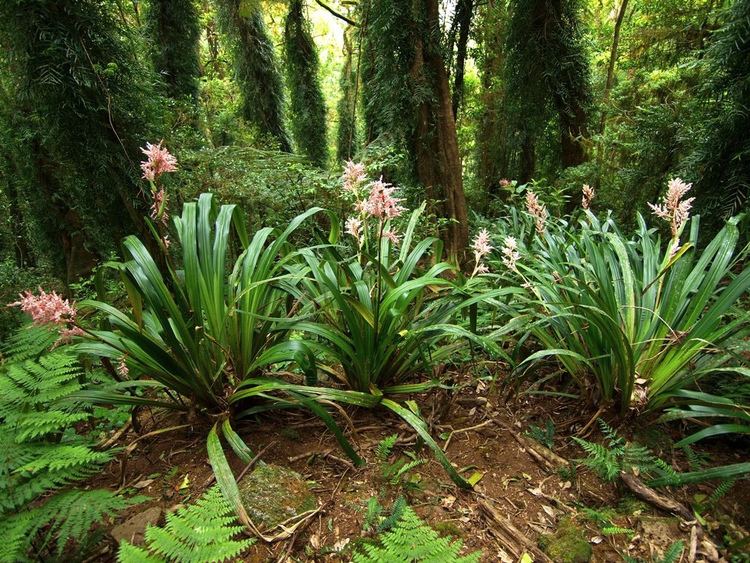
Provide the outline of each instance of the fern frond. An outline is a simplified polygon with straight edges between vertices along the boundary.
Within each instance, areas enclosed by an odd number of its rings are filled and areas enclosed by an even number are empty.
[[[383,510],[382,506],[376,497],[371,497],[368,502],[363,524],[363,528],[366,532],[372,530],[377,524]]]
[[[35,537],[43,528],[47,528],[46,533],[57,537],[57,556],[61,555],[65,547],[70,541],[81,542],[89,533],[92,526],[108,519],[112,514],[143,501],[146,497],[136,497],[128,499],[106,490],[94,490],[88,491],[74,490],[57,494],[40,506],[16,514],[8,515],[0,521],[0,536],[4,537],[0,545],[0,561],[17,561],[23,559],[29,543],[29,538]]]
[[[610,482],[615,480],[619,474],[620,468],[620,464],[618,458],[618,452],[610,449],[602,445],[587,441],[577,437],[572,438],[589,456],[583,460],[584,465],[592,469],[603,479]]]
[[[736,479],[727,479],[721,482],[714,490],[709,497],[708,502],[711,505],[715,505],[732,489],[736,482]]]
[[[684,544],[682,540],[679,540],[670,545],[670,546],[666,551],[661,559],[656,563],[677,563],[684,550]]]
[[[616,430],[611,426],[603,419],[599,418],[597,421],[604,436],[609,442],[609,449],[616,449],[625,445],[624,439],[618,436]]]
[[[606,536],[619,535],[626,535],[631,536],[635,534],[634,530],[627,528],[617,527],[619,526],[606,526],[601,529],[601,533]]]
[[[381,532],[389,530],[395,526],[402,517],[405,509],[408,506],[404,497],[399,497],[393,504],[389,516],[383,520],[378,528],[378,532]]]
[[[381,463],[385,463],[390,457],[393,449],[398,439],[397,433],[392,435],[388,436],[379,442],[377,447],[375,453],[377,460]]]
[[[416,459],[408,462],[399,467],[391,479],[391,484],[395,485],[399,483],[401,478],[410,471],[419,466],[425,463],[425,459]]]
[[[31,359],[37,358],[50,349],[59,337],[59,333],[57,329],[49,326],[28,324],[15,332],[5,341],[0,349],[0,353],[4,362],[9,363],[15,363]]]
[[[193,505],[178,510],[167,516],[167,522],[163,528],[149,526],[145,533],[146,547],[142,549],[136,548],[127,542],[122,542],[118,554],[118,560],[122,563],[161,562],[202,563],[227,561],[236,557],[255,542],[251,539],[236,539],[243,529],[237,520],[232,507],[226,500],[218,487],[213,487]]]
[[[401,517],[393,528],[379,537],[379,545],[365,544],[362,551],[356,552],[353,557],[354,563],[380,563],[384,562],[395,563],[427,562],[436,563],[473,563],[479,561],[482,552],[477,552],[464,556],[458,556],[463,544],[460,540],[451,541],[448,537],[441,537],[418,517],[410,507],[406,506]]]

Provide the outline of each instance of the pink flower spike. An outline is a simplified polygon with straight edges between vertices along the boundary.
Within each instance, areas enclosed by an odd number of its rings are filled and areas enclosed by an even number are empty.
[[[668,189],[663,199],[661,204],[654,204],[648,203],[654,215],[670,223],[671,232],[673,238],[678,238],[683,227],[689,218],[692,205],[695,198],[690,198],[682,200],[683,196],[691,189],[692,185],[683,181],[679,178],[674,178],[668,182]]]
[[[370,185],[370,193],[369,198],[361,203],[362,211],[380,219],[388,219],[400,216],[405,209],[399,204],[403,199],[392,197],[397,189],[390,184],[383,182],[382,177]]]
[[[382,232],[382,237],[389,240],[394,246],[398,245],[400,242],[400,236],[394,231],[389,229]]]
[[[75,305],[64,299],[55,292],[47,293],[40,287],[38,296],[34,295],[31,291],[26,291],[20,295],[21,299],[7,306],[19,306],[23,312],[31,316],[33,323],[38,325],[47,324],[61,324],[75,321],[76,315]]]
[[[472,241],[472,249],[474,254],[475,266],[472,277],[475,275],[490,272],[486,265],[482,262],[484,257],[490,253],[493,249],[489,233],[486,229],[482,228]]]
[[[129,374],[129,369],[126,362],[127,356],[123,356],[120,360],[116,369],[119,376],[123,378],[127,378]]]
[[[360,239],[360,230],[362,223],[358,218],[352,217],[346,220],[345,229],[346,233],[352,235],[359,243]]]
[[[502,260],[505,266],[511,270],[517,271],[517,262],[520,258],[520,254],[518,250],[517,242],[515,238],[511,236],[505,236],[504,245],[502,249],[502,253],[503,255]]]
[[[528,213],[534,217],[536,231],[540,234],[544,233],[546,220],[548,216],[546,208],[539,200],[536,194],[531,190],[527,190],[526,195],[526,204]]]
[[[177,170],[177,160],[166,148],[162,147],[163,140],[156,145],[147,142],[145,147],[140,150],[147,156],[147,160],[141,162],[141,168],[143,172],[143,178],[153,182],[163,173],[173,172]]]
[[[20,295],[21,299],[8,305],[10,307],[15,306],[20,307],[22,311],[30,316],[34,325],[58,325],[60,336],[56,344],[71,342],[72,337],[84,335],[84,331],[75,325],[77,313],[75,305],[62,297],[55,292],[47,293],[40,286],[39,295],[35,295],[29,290]]]
[[[355,163],[352,161],[348,161],[345,166],[343,178],[343,186],[345,191],[352,193],[356,195],[359,191],[361,185],[367,181],[367,177],[364,164],[360,163]]]
[[[490,253],[493,249],[490,243],[491,242],[489,232],[483,228],[479,232],[475,237],[472,243],[472,248],[475,254],[482,257]]]
[[[589,209],[592,202],[595,196],[595,191],[592,187],[585,183],[582,188],[582,198],[581,205],[583,209]]]

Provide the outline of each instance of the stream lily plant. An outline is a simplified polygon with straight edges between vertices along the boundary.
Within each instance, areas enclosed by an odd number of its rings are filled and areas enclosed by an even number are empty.
[[[89,400],[113,403],[148,404],[177,409],[216,420],[208,436],[208,452],[218,483],[244,523],[253,527],[240,501],[237,485],[221,444],[222,438],[242,461],[250,461],[253,453],[231,426],[234,420],[279,408],[306,408],[322,419],[357,465],[363,463],[325,407],[336,403],[368,408],[383,406],[398,414],[418,433],[457,484],[470,487],[431,436],[414,403],[398,404],[390,395],[425,391],[439,384],[435,381],[419,382],[414,379],[469,340],[491,349],[495,346],[452,322],[459,310],[476,302],[481,296],[456,298],[446,274],[455,270],[454,266],[437,260],[441,243],[432,237],[411,246],[422,207],[413,213],[400,240],[392,224],[404,211],[393,187],[381,181],[367,182],[360,167],[349,165],[345,178],[346,194],[368,193],[356,203],[357,216],[347,220],[350,246],[338,241],[338,219],[328,214],[332,227],[327,241],[312,247],[297,249],[289,240],[304,220],[324,211],[314,207],[296,218],[284,229],[263,228],[249,238],[243,213],[233,205],[217,206],[209,193],[185,204],[181,216],[172,219],[178,252],[168,252],[164,218],[168,214],[148,166],[143,173],[152,186],[152,228],[164,255],[156,259],[138,237],[125,238],[126,261],[111,264],[121,275],[129,300],[129,311],[100,301],[81,302],[81,309],[98,311],[107,319],[102,327],[87,330],[78,349],[116,362],[121,382],[109,389],[83,391]],[[328,384],[318,384],[318,372],[329,375]],[[302,380],[288,369],[294,365],[302,371]],[[271,366],[284,366],[285,372],[269,372]]]
[[[261,395],[267,397],[276,391],[293,392],[318,402],[335,402],[370,408],[382,406],[396,413],[414,428],[458,485],[468,486],[430,435],[414,403],[407,400],[407,408],[392,399],[394,395],[426,391],[440,384],[434,380],[414,381],[419,374],[430,374],[433,365],[445,361],[460,347],[471,341],[493,352],[499,352],[493,343],[454,323],[459,312],[482,299],[481,295],[466,295],[445,274],[456,274],[456,267],[439,259],[441,245],[438,239],[429,237],[413,244],[415,231],[424,205],[411,213],[402,235],[397,233],[394,223],[405,211],[396,195],[396,189],[381,180],[368,182],[362,166],[349,163],[344,178],[344,191],[352,197],[355,214],[346,221],[346,232],[354,252],[349,253],[344,245],[327,245],[299,250],[307,274],[301,282],[303,306],[294,328],[305,335],[305,341],[321,359],[318,366],[334,384],[328,387],[296,386],[289,383],[251,378],[240,385],[232,400],[238,401]],[[251,408],[249,412],[258,412],[263,406]]]
[[[515,240],[502,252],[510,275],[522,281],[529,297],[527,311],[532,321],[527,335],[535,337],[544,348],[526,358],[518,367],[518,373],[526,374],[544,358],[555,357],[589,400],[601,406],[617,400],[623,410],[633,407],[639,410],[661,408],[691,387],[710,370],[700,370],[701,358],[713,355],[734,337],[748,331],[748,314],[730,315],[737,302],[750,288],[750,268],[739,269],[735,254],[739,236],[738,224],[743,217],[734,217],[703,249],[699,249],[699,217],[689,218],[691,199],[684,198],[690,186],[678,179],[672,180],[663,203],[651,206],[655,215],[669,224],[671,238],[663,245],[657,230],[649,227],[640,215],[635,236],[626,238],[609,216],[602,221],[586,209],[575,230],[563,223],[541,218],[538,207],[528,209],[537,231],[525,249],[517,249]]]

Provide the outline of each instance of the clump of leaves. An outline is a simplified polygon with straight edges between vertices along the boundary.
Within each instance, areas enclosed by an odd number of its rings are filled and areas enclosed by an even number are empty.
[[[598,422],[607,444],[600,444],[574,437],[574,441],[579,444],[588,455],[581,463],[594,470],[603,480],[614,482],[623,471],[649,477],[648,484],[655,487],[668,485],[675,486],[717,479],[721,481],[750,476],[750,463],[739,463],[682,473],[676,471],[667,463],[656,456],[646,447],[629,442],[618,436],[616,430],[600,418]]]
[[[240,539],[241,534],[244,528],[238,521],[232,506],[224,497],[219,487],[215,486],[193,505],[187,506],[167,515],[165,527],[148,527],[145,534],[146,546],[142,548],[134,546],[126,541],[121,543],[118,558],[119,563],[156,563],[179,562],[190,563],[219,562],[233,560],[254,543],[254,539]]]
[[[42,326],[29,326],[18,331],[3,348],[4,359],[0,367],[0,445],[0,532],[4,540],[0,546],[0,561],[21,560],[28,556],[46,560],[61,557],[66,547],[73,541],[79,553],[85,553],[96,537],[91,534],[92,526],[107,519],[116,512],[141,501],[143,497],[127,499],[110,491],[65,489],[99,471],[102,465],[112,459],[112,452],[98,450],[93,436],[78,433],[75,427],[92,419],[91,405],[81,401],[77,396],[87,376],[70,347],[60,347],[49,353],[48,348],[57,340],[58,332]]]
[[[554,448],[554,443],[555,427],[554,423],[551,419],[547,419],[544,428],[531,424],[526,432],[526,435],[543,445],[551,450]]]
[[[393,434],[385,438],[379,442],[375,453],[380,469],[382,479],[391,485],[401,485],[406,487],[417,486],[417,481],[409,477],[409,473],[417,467],[425,463],[425,459],[417,458],[410,452],[405,452],[405,456],[398,456],[392,463],[390,460],[392,456],[394,447],[398,439],[398,434]]]
[[[440,537],[438,533],[418,517],[410,507],[404,504],[399,516],[388,529],[378,537],[377,543],[371,544],[364,544],[354,555],[352,560],[356,563],[380,563],[386,561],[390,563],[430,562],[435,563],[472,563],[480,560],[481,552],[477,552],[464,556],[459,555],[464,544],[459,540],[452,541],[449,537]]]

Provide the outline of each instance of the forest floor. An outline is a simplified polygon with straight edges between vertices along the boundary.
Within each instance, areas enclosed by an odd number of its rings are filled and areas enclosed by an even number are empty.
[[[376,497],[385,508],[403,494],[415,511],[441,533],[462,539],[465,553],[482,550],[484,562],[516,562],[527,552],[535,561],[549,561],[538,546],[546,544],[548,554],[570,542],[591,546],[591,561],[623,561],[623,555],[656,562],[670,545],[681,539],[685,544],[684,562],[692,542],[697,549],[696,561],[729,560],[729,554],[711,552],[726,536],[741,537],[750,526],[750,488],[739,483],[703,517],[702,527],[690,524],[637,498],[624,485],[607,483],[579,463],[571,472],[564,460],[577,460],[585,455],[570,437],[577,435],[596,442],[603,441],[592,412],[583,412],[579,401],[549,396],[525,395],[506,402],[497,386],[467,378],[464,387],[457,395],[442,390],[414,398],[454,465],[468,476],[477,471],[483,475],[471,492],[457,488],[427,448],[417,449],[416,434],[389,411],[348,411],[355,430],[348,435],[367,464],[355,469],[321,421],[302,412],[278,412],[235,428],[262,461],[294,469],[309,482],[320,509],[295,529],[289,538],[270,543],[259,541],[243,556],[243,561],[348,561],[360,538],[374,535],[362,531],[369,498]],[[152,499],[121,516],[115,524],[156,506],[164,513],[197,499],[212,483],[212,472],[206,456],[205,443],[208,427],[195,425],[141,438],[131,429],[118,437],[117,445],[127,449],[90,484],[136,491]],[[681,450],[673,450],[664,425],[633,426],[633,418],[617,418],[614,413],[600,413],[626,438],[644,444],[681,472],[690,470]],[[396,433],[399,437],[393,456],[408,455],[426,460],[395,484],[384,478],[383,466],[376,459],[375,449],[384,437]],[[660,489],[660,493],[689,507],[710,494],[716,484]],[[177,416],[141,411],[140,437],[157,429],[187,424]],[[730,445],[718,443],[699,451],[712,464],[741,462],[740,455]],[[542,428],[550,418],[554,421],[554,444],[550,450],[524,434],[532,424]],[[110,539],[91,561],[113,561],[116,556],[116,543]],[[244,463],[230,456],[236,476],[246,469]],[[713,539],[712,546],[700,541],[700,530]],[[631,531],[611,534],[614,527]]]

